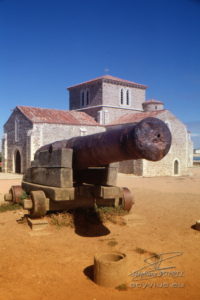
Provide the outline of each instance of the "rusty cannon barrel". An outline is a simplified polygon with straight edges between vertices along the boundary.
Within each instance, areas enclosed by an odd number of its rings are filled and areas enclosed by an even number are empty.
[[[133,159],[146,159],[152,161],[160,161],[168,152],[171,145],[171,134],[167,125],[162,120],[155,118],[146,118],[139,122],[118,126],[105,132],[84,136],[72,138],[68,140],[57,141],[53,143],[44,146],[37,150],[35,157],[36,160],[41,150],[48,150],[50,153],[54,150],[64,148],[69,148],[73,149],[73,169],[82,170],[91,167],[99,167],[107,165],[114,162]]]
[[[29,210],[31,218],[37,218],[45,215],[47,211],[62,210],[67,210],[79,207],[109,206],[122,207],[129,212],[134,202],[132,194],[127,188],[116,186],[118,168],[113,163],[126,160],[137,159],[145,159],[153,161],[157,161],[161,159],[168,153],[171,143],[171,134],[166,124],[161,120],[154,118],[145,118],[141,122],[123,125],[118,125],[114,128],[108,128],[107,131],[91,135],[79,137],[75,137],[68,140],[58,141],[44,146],[36,151],[34,161],[32,161],[31,166],[24,175],[21,187],[17,186],[13,186],[5,198],[8,201],[18,202],[23,204],[24,208]],[[23,200],[25,191],[27,198]]]

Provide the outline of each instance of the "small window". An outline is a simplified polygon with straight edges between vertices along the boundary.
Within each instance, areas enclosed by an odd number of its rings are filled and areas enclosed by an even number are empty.
[[[119,95],[120,101],[119,100],[120,106],[125,106],[123,107],[130,106],[130,89],[126,88],[121,88],[120,91],[120,97]]]
[[[155,110],[157,110],[157,106],[155,106]]]
[[[124,101],[123,97],[124,97],[123,89],[121,89],[121,105],[123,105],[123,101],[124,103],[123,99]]]
[[[19,140],[19,121],[16,117],[15,122],[15,142],[18,142]]]
[[[83,127],[81,127],[80,130],[80,136],[85,136],[87,133],[87,129]]]
[[[81,106],[84,106],[85,102],[85,94],[83,90],[81,93]]]
[[[127,90],[126,93],[126,104],[129,105],[129,90]]]
[[[90,104],[89,103],[89,91],[87,89],[86,96],[86,105]]]
[[[174,163],[174,175],[178,175],[179,173],[179,164],[178,160],[175,160]]]

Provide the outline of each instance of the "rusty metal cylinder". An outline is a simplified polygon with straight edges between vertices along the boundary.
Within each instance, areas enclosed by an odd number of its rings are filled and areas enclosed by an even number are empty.
[[[157,161],[163,158],[169,151],[171,144],[171,134],[167,125],[163,121],[156,118],[147,118],[137,123],[135,123],[118,126],[113,129],[108,129],[107,131],[91,135],[79,137],[75,137],[67,140],[58,141],[40,148],[36,153],[35,158],[37,158],[37,153],[42,150],[49,150],[50,153],[53,149],[65,148],[73,148],[73,168],[77,169],[85,169],[89,167],[99,167],[107,165],[114,162],[133,159],[145,159],[153,161]]]

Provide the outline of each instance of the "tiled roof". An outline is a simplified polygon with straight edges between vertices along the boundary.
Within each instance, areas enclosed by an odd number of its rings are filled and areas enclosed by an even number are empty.
[[[71,88],[77,87],[83,85],[89,84],[98,81],[104,81],[117,84],[120,84],[132,86],[140,88],[145,89],[148,87],[146,86],[141,84],[126,80],[116,77],[109,75],[103,75],[105,76],[98,77],[94,79],[74,85],[75,86],[68,87],[68,90],[73,89]]]
[[[137,113],[128,113],[115,120],[114,122],[108,125],[108,126],[111,125],[123,124],[130,123],[139,122],[145,118],[150,117],[155,117],[165,111],[166,110],[160,110],[158,111],[145,112]]]
[[[160,101],[155,99],[152,99],[148,100],[143,103],[144,105],[147,104],[152,104],[150,103],[155,104],[162,104],[164,103]]]
[[[62,110],[50,109],[34,107],[26,106],[17,106],[17,107],[31,122],[36,123],[44,123],[59,124],[80,125],[91,125],[98,126],[99,124],[91,117],[87,114],[83,112]]]

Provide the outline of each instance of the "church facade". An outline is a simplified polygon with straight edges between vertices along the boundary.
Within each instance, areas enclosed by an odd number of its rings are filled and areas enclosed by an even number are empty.
[[[3,151],[3,172],[11,172],[24,173],[29,166],[34,157],[34,153],[39,147],[57,140],[68,139],[72,137],[105,131],[117,126],[134,122],[138,122],[147,117],[155,117],[164,121],[169,127],[172,134],[172,146],[165,158],[158,162],[151,162],[144,160],[136,160],[120,162],[119,172],[134,174],[140,176],[162,176],[187,175],[192,164],[193,147],[189,132],[184,124],[179,120],[169,111],[165,109],[162,102],[155,100],[146,101],[146,86],[141,84],[106,75],[68,88],[70,111],[38,108],[25,106],[17,106],[4,126]]]
[[[91,117],[83,112],[68,111],[22,106],[17,106],[4,126],[4,136],[2,144],[3,160],[3,172],[24,173],[26,169],[30,167],[31,162],[34,158],[34,154],[38,148],[46,144],[59,140],[71,138],[75,136],[90,134],[98,132],[105,131],[105,128],[101,126]]]

